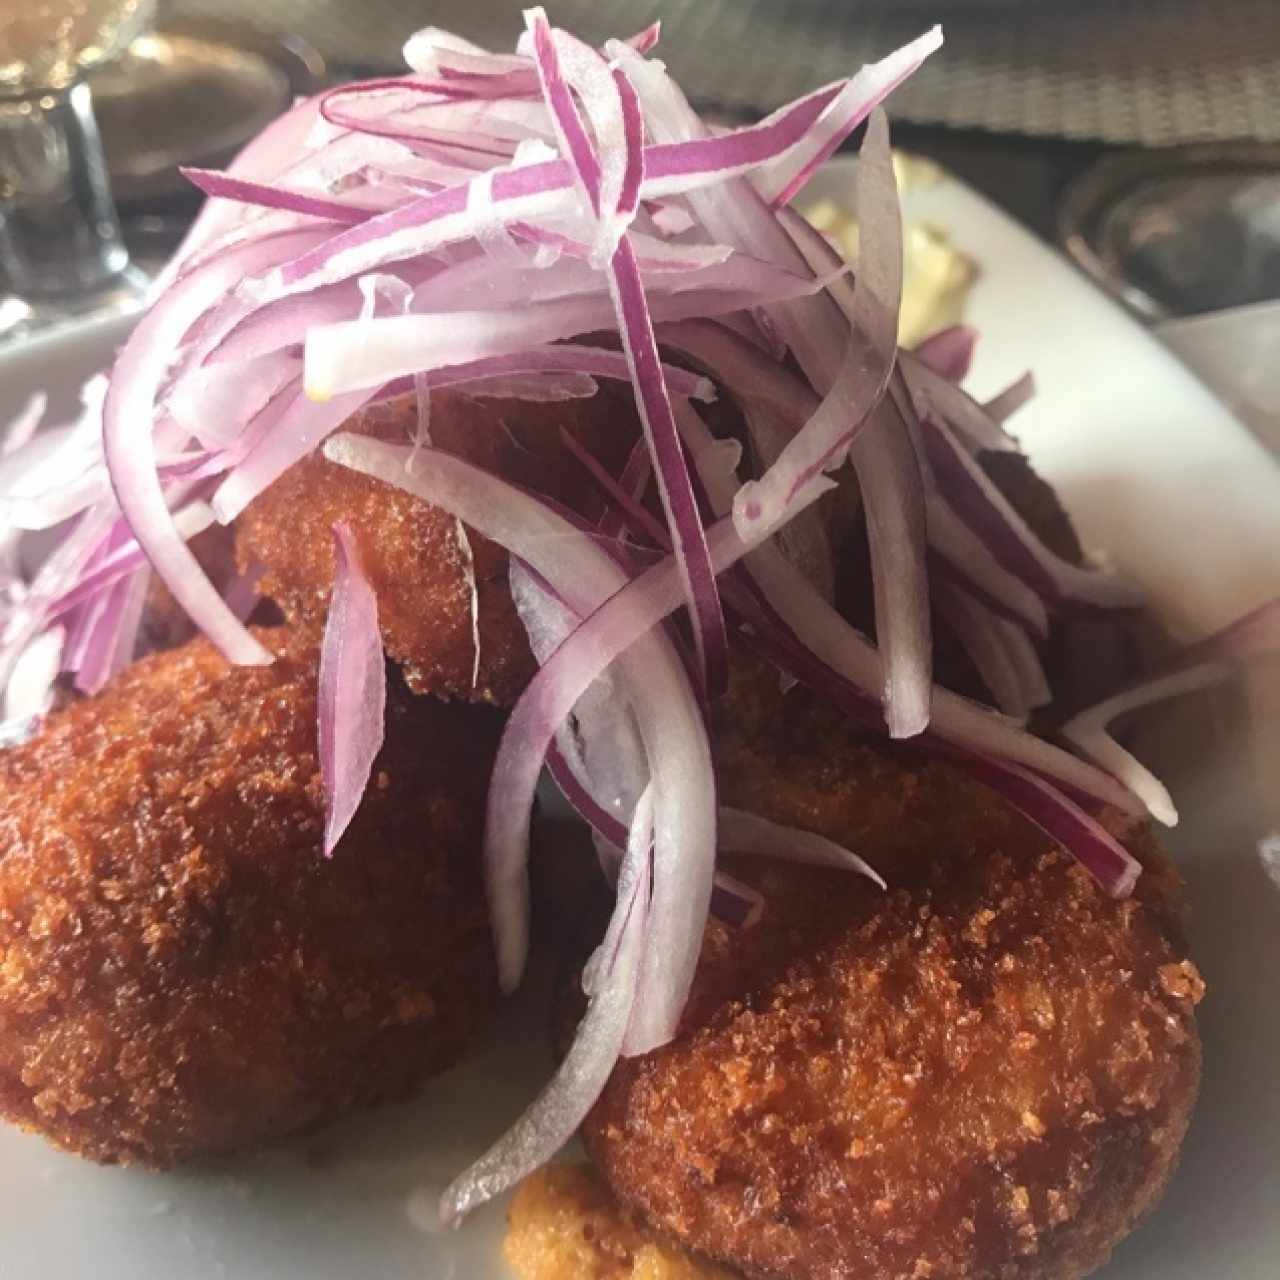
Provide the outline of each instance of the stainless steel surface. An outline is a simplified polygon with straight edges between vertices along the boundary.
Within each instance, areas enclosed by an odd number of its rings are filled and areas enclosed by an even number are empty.
[[[325,78],[325,61],[312,47],[296,37],[274,37],[240,22],[193,19],[166,19],[158,30],[138,39],[121,58],[90,77],[116,201],[126,205],[188,194],[191,190],[178,172],[179,165],[219,167],[297,96],[313,93]]]
[[[1280,147],[1193,148],[1113,155],[1104,159],[1070,186],[1060,212],[1059,238],[1070,255],[1090,274],[1145,319],[1154,320],[1205,313],[1280,297]]]

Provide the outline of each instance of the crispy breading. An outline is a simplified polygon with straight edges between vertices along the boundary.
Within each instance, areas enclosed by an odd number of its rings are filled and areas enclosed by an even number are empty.
[[[761,1280],[1073,1280],[1096,1267],[1162,1193],[1176,1160],[1199,1086],[1200,1045],[1192,1011],[1204,988],[1187,952],[1178,917],[1179,881],[1145,828],[1126,837],[1147,868],[1132,899],[1110,900],[1073,860],[996,796],[948,765],[868,742],[798,689],[783,697],[774,678],[742,663],[716,729],[721,800],[835,838],[869,859],[890,881],[887,895],[860,878],[753,859],[730,860],[729,870],[759,887],[767,900],[762,922],[745,931],[710,922],[692,997],[676,1042],[619,1066],[583,1129],[588,1149],[619,1197],[664,1232]]]
[[[467,534],[478,604],[479,666],[476,679],[471,588],[457,522],[440,510],[366,476],[330,463],[318,451],[292,468],[248,507],[238,523],[237,552],[242,568],[255,558],[267,567],[261,587],[297,625],[322,626],[333,575],[331,526],[341,518],[351,525],[377,596],[384,641],[389,655],[402,664],[410,687],[417,692],[510,706],[536,669],[508,589],[506,551],[471,531]],[[433,445],[462,455],[509,480],[552,497],[568,506],[594,516],[596,495],[584,467],[565,450],[559,432],[565,428],[614,475],[620,472],[639,432],[629,388],[602,383],[594,397],[550,403],[468,399],[445,391],[432,396],[430,430]],[[374,406],[353,418],[345,429],[404,443],[416,421],[415,400],[405,397]]]
[[[356,1104],[403,1096],[422,1078],[451,1064],[496,1004],[496,983],[479,867],[483,800],[502,717],[492,710],[414,698],[394,676],[389,690],[386,740],[363,803],[331,859],[321,857],[323,804],[316,745],[317,655],[305,638],[281,630],[256,632],[279,655],[270,667],[231,667],[203,640],[142,660],[116,678],[102,694],[53,715],[32,742],[0,754],[0,1115],[94,1160],[164,1166],[197,1154],[230,1150],[310,1126]]]

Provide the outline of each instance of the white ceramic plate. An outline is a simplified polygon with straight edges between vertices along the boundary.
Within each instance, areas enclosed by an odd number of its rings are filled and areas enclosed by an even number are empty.
[[[91,1167],[15,1132],[0,1132],[0,1276],[5,1280],[212,1280],[495,1279],[506,1274],[498,1255],[502,1207],[487,1209],[455,1236],[430,1236],[415,1224],[414,1187],[439,1185],[504,1128],[547,1071],[545,988],[524,995],[481,1054],[434,1084],[418,1102],[350,1118],[320,1134],[261,1154],[169,1176]],[[1028,451],[1059,489],[1089,545],[1110,547],[1119,563],[1147,583],[1156,605],[1176,630],[1198,634],[1280,589],[1280,470],[1249,434],[1161,347],[1049,250],[964,187],[947,181],[913,198],[911,213],[943,225],[984,270],[969,315],[985,332],[972,383],[981,394],[993,391],[1027,367],[1035,368],[1042,395],[1017,421]],[[1253,780],[1280,776],[1280,755],[1248,717],[1271,692],[1255,683],[1246,696],[1195,707],[1191,720],[1163,718],[1156,762],[1169,774],[1186,817],[1172,841],[1196,899],[1197,957],[1211,986],[1202,1012],[1207,1068],[1203,1100],[1176,1183],[1150,1223],[1118,1251],[1107,1280],[1273,1280],[1280,1251],[1280,1020],[1274,979],[1280,971],[1280,893],[1261,870],[1255,841],[1279,816],[1266,812]],[[26,346],[0,357],[0,415],[10,413],[35,386],[51,387],[59,408],[70,408],[82,376],[105,361],[124,329],[113,323]],[[848,168],[837,164],[821,180],[833,194],[848,182]]]

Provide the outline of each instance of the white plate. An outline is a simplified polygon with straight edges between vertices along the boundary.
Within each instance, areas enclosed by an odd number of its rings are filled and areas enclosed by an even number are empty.
[[[414,1104],[356,1116],[317,1135],[261,1154],[170,1176],[94,1168],[14,1132],[0,1132],[0,1276],[5,1280],[223,1280],[484,1279],[507,1274],[497,1255],[503,1211],[491,1207],[453,1237],[426,1236],[414,1223],[412,1190],[441,1182],[504,1127],[547,1069],[545,991],[530,991],[482,1053],[436,1083]],[[1045,247],[967,189],[948,181],[913,198],[911,211],[945,227],[984,270],[969,315],[984,333],[972,385],[984,394],[1033,366],[1042,395],[1017,421],[1031,456],[1056,484],[1090,545],[1109,547],[1121,565],[1142,579],[1173,628],[1198,634],[1280,589],[1280,470],[1250,435],[1158,344]],[[1195,711],[1192,734],[1165,732],[1159,753],[1187,817],[1172,841],[1195,895],[1198,958],[1211,988],[1202,1013],[1207,1065],[1203,1100],[1176,1183],[1150,1223],[1118,1251],[1107,1280],[1273,1280],[1280,1243],[1280,1089],[1274,1084],[1280,1046],[1274,975],[1280,972],[1280,892],[1263,876],[1255,840],[1279,815],[1266,813],[1251,782],[1260,767],[1275,778],[1280,758],[1228,700]],[[0,358],[0,415],[13,411],[32,387],[51,386],[58,406],[69,409],[82,376],[104,362],[124,329],[113,323],[25,347]],[[821,179],[833,191],[849,181],[842,164]],[[1268,691],[1258,685],[1249,696],[1255,709]]]

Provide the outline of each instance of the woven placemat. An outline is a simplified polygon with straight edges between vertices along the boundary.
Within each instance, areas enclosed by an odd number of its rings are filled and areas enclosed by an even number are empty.
[[[665,27],[661,55],[701,102],[735,112],[771,108],[810,87],[842,76],[898,45],[935,19],[943,22],[947,45],[892,100],[892,114],[900,120],[1000,132],[1151,146],[1227,140],[1280,141],[1280,0],[934,0],[609,0],[547,0],[552,19],[592,39],[632,31],[661,16]],[[518,0],[174,0],[173,12],[242,18],[265,28],[298,33],[316,45],[335,67],[395,67],[403,37],[426,23],[447,27],[495,48],[510,48],[521,25]]]

